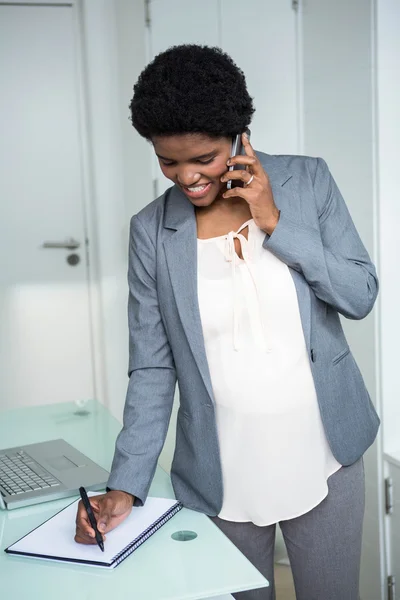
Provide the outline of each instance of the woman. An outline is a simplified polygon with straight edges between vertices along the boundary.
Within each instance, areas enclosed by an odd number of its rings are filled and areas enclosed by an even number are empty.
[[[175,451],[171,475],[177,498],[187,507],[206,513],[271,582],[270,588],[235,594],[242,600],[274,599],[273,552],[276,522],[280,524],[289,553],[298,600],[357,600],[364,501],[363,454],[376,437],[379,421],[342,331],[338,313],[355,320],[365,317],[373,307],[378,288],[375,270],[353,224],[342,197],[323,160],[299,156],[272,156],[254,151],[245,132],[254,111],[243,74],[226,54],[215,48],[190,45],[175,47],[159,55],[142,73],[133,91],[132,122],[138,132],[152,143],[163,172],[175,185],[132,218],[129,277],[130,378],[124,414],[124,427],[117,440],[108,493],[93,501],[101,531],[108,532],[128,515],[132,506],[145,502],[168,427],[177,380],[180,392]],[[83,543],[95,543],[84,509],[78,509],[76,540]],[[233,136],[241,134],[245,154],[229,158]],[[226,190],[229,179],[240,186]],[[228,173],[229,165],[246,167]]]

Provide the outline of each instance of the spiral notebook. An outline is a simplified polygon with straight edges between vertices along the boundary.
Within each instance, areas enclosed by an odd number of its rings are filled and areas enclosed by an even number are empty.
[[[178,512],[183,507],[177,500],[149,497],[143,507],[134,507],[131,513],[123,523],[106,535],[104,554],[97,545],[89,546],[79,544],[74,541],[75,522],[78,500],[74,502],[15,543],[4,550],[9,554],[49,560],[82,564],[106,568],[114,568],[129,556]]]

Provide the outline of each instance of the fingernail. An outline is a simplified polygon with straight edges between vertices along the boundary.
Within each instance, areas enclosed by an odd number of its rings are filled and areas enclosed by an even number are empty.
[[[106,524],[103,522],[98,525],[99,530],[104,531],[106,527]]]
[[[245,131],[243,134],[246,140],[248,140],[249,139],[247,134]]]
[[[229,166],[231,165],[231,161],[229,159],[226,164]]]

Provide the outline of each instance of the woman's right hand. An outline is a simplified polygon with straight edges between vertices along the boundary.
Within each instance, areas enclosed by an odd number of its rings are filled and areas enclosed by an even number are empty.
[[[89,500],[93,510],[97,523],[98,530],[103,534],[103,539],[105,539],[105,534],[116,527],[130,514],[134,500],[134,496],[126,492],[114,490],[104,494],[90,497]],[[95,533],[90,523],[86,510],[81,500],[78,505],[76,521],[76,533],[74,538],[77,543],[88,544],[96,544]]]

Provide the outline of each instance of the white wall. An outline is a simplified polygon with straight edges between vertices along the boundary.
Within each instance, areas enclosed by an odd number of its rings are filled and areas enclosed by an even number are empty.
[[[400,293],[400,282],[398,261],[400,256],[399,235],[400,216],[399,185],[398,181],[400,148],[400,5],[399,0],[379,0],[377,4],[377,66],[378,88],[378,124],[379,128],[378,149],[379,173],[379,223],[380,247],[381,309],[381,354],[384,444],[385,452],[398,454],[400,450],[400,396],[399,359],[400,319],[398,312]]]
[[[383,432],[385,455],[389,460],[385,465],[386,475],[393,478],[394,512],[385,517],[386,531],[387,574],[395,576],[398,586],[400,578],[400,390],[400,381],[398,375],[398,342],[400,334],[400,318],[398,314],[398,299],[400,295],[400,280],[398,276],[399,242],[400,204],[398,200],[398,161],[400,153],[400,39],[398,34],[400,23],[400,3],[396,0],[377,0],[377,91],[379,194],[379,226],[380,248],[381,307],[380,320],[381,342],[381,383],[383,414]]]
[[[373,12],[374,4],[372,0],[335,0],[304,0],[302,15],[303,28],[304,112],[304,153],[325,157],[347,203],[361,237],[375,262],[378,256],[376,191],[374,149],[375,113],[374,90],[374,25]],[[361,595],[364,600],[377,600],[383,592],[384,567],[380,549],[382,538],[382,482],[381,438],[365,455],[366,483],[366,512],[364,532],[361,583]],[[346,334],[364,377],[373,401],[380,411],[378,360],[377,308],[369,317],[360,322],[343,321]]]

